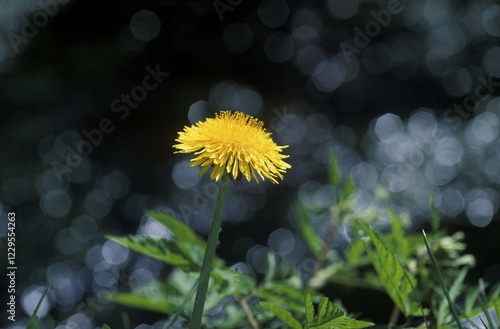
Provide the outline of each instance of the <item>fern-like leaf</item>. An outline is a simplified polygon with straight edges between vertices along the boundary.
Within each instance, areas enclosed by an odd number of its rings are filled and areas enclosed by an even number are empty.
[[[341,316],[321,325],[317,326],[310,326],[307,328],[314,329],[353,329],[369,327],[374,325],[373,323],[369,322],[362,321],[354,319],[345,316]]]
[[[396,257],[389,249],[385,247],[378,235],[366,224],[360,221],[356,221],[356,226],[371,238],[370,239],[375,247],[375,252],[366,244],[366,248],[373,266],[385,290],[395,304],[406,316],[411,315],[420,315],[421,311],[417,303],[410,303],[409,295],[412,291],[412,286],[416,287],[416,281],[414,277],[408,273],[405,274],[405,270],[400,262]]]
[[[306,329],[329,329],[333,328],[337,329],[341,329],[362,328],[375,325],[373,323],[361,321],[347,317],[342,309],[338,305],[334,305],[327,297],[322,297],[318,305],[318,311],[317,316],[313,317],[313,305],[309,292],[306,296]]]
[[[307,292],[305,296],[306,308],[306,319],[307,323],[312,323],[314,318],[314,308],[311,296],[309,292]]]
[[[318,309],[318,315],[315,321],[315,324],[321,325],[327,323],[344,315],[344,313],[337,305],[333,305],[328,299],[327,297],[322,297],[319,304]]]

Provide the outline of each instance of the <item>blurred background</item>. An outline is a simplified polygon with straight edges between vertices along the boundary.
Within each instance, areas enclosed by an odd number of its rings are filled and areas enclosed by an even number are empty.
[[[492,0],[454,2],[445,0],[381,1],[355,0],[295,1],[273,0],[158,1],[0,0],[0,94],[2,153],[0,160],[0,200],[2,260],[6,255],[7,212],[16,212],[17,322],[0,317],[1,328],[23,328],[47,286],[51,287],[38,312],[45,328],[99,328],[105,322],[118,328],[126,311],[135,329],[159,328],[160,315],[128,309],[99,299],[103,293],[134,288],[168,273],[169,268],[106,240],[104,234],[145,234],[159,237],[167,233],[143,214],[146,209],[161,209],[175,215],[201,234],[206,235],[218,186],[204,177],[198,177],[199,168],[188,168],[190,156],[174,155],[172,147],[178,131],[223,109],[239,110],[262,119],[278,144],[286,146],[292,168],[278,186],[265,182],[231,186],[218,253],[230,266],[234,264],[257,276],[264,274],[266,254],[270,249],[304,273],[312,271],[311,258],[296,226],[292,205],[299,200],[329,205],[333,199],[327,183],[327,154],[335,149],[344,173],[354,176],[360,191],[355,205],[361,214],[379,206],[375,194],[388,193],[394,209],[408,211],[414,230],[429,226],[428,199],[433,195],[447,231],[465,230],[468,247],[478,263],[467,279],[474,283],[482,276],[489,284],[500,282],[499,218],[500,150],[500,4]],[[363,304],[343,299],[351,312],[361,311],[376,321],[383,312],[382,322],[393,306]],[[350,240],[346,230],[339,230],[332,249]],[[324,290],[325,294],[335,297],[335,291]],[[318,227],[328,219],[318,219]]]

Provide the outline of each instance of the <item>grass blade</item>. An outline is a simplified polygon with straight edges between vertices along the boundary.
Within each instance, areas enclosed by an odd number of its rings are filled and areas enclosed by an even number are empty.
[[[454,319],[457,324],[459,329],[463,329],[463,327],[458,315],[458,313],[454,304],[452,301],[447,288],[443,277],[436,260],[428,242],[426,235],[425,230],[422,230],[423,237],[426,248],[431,259],[431,261],[436,271],[440,283],[449,305]]]
[[[403,269],[405,276],[409,283],[412,289],[412,291],[415,297],[421,311],[421,312],[424,322],[426,328],[429,329],[428,323],[427,320],[425,313],[426,313],[424,309],[416,291],[416,289],[409,275],[404,267],[400,261],[400,264]]]
[[[179,307],[175,310],[174,315],[166,324],[164,328],[164,329],[168,329],[172,328],[175,323],[184,309],[185,309],[187,303],[190,301],[197,289],[199,278],[198,278],[193,286],[189,292],[186,296],[182,304],[178,306]]]

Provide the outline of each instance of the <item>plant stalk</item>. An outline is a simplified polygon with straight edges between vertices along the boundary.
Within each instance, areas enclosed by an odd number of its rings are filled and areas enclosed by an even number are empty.
[[[227,192],[229,179],[229,175],[225,174],[222,179],[221,186],[218,193],[216,204],[212,221],[208,238],[207,245],[202,265],[197,292],[190,324],[190,329],[199,329],[201,325],[205,301],[206,297],[214,258],[215,258],[215,252],[218,242],[218,238],[220,230],[223,210]]]
[[[338,227],[338,222],[335,215],[332,214],[330,220],[328,227],[327,233],[324,240],[323,245],[321,252],[321,253],[318,258],[318,262],[316,267],[315,272],[316,273],[324,267],[327,255],[328,252],[331,247],[331,244],[333,240],[333,238]]]
[[[391,327],[396,326],[400,315],[400,310],[395,304],[394,306],[389,320],[389,324]]]
[[[247,317],[252,328],[253,329],[259,329],[258,323],[257,322],[251,311],[251,310],[247,303],[246,298],[242,297],[238,297],[237,299],[240,304],[242,307]]]

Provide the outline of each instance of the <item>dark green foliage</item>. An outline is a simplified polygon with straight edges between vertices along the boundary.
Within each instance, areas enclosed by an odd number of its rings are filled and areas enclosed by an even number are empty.
[[[374,251],[366,242],[365,246],[372,264],[385,290],[399,309],[407,316],[412,315],[419,315],[421,312],[417,303],[411,301],[410,296],[412,292],[412,287],[416,286],[417,282],[413,276],[407,273],[405,275],[405,269],[393,253],[383,245],[381,240],[376,233],[363,222],[359,221],[355,225],[366,234],[370,239],[375,248]],[[402,239],[402,237],[395,237],[395,239]]]
[[[248,327],[248,318],[239,302],[243,298],[251,300],[248,306],[252,315],[262,328],[282,327],[275,322],[275,315],[291,327],[302,328],[301,320],[305,318],[304,297],[306,289],[296,270],[283,262],[279,262],[275,255],[269,254],[265,279],[259,283],[254,278],[226,267],[221,259],[216,259],[212,273],[205,308],[212,309],[228,298],[232,301],[225,306],[226,317],[211,323],[203,324],[208,328],[233,328]],[[108,238],[133,250],[176,267],[165,281],[156,281],[148,285],[129,292],[116,293],[108,295],[108,299],[126,306],[173,315],[176,319],[179,315],[188,320],[193,302],[193,288],[196,284],[200,267],[200,259],[205,247],[204,241],[197,237],[191,229],[167,214],[159,213],[149,213],[149,215],[167,228],[172,234],[171,238],[163,239],[140,236],[117,237],[109,236]],[[338,307],[323,299],[320,303],[320,312],[314,323],[304,328],[347,328],[364,323],[347,317]],[[286,310],[278,305],[286,305]],[[327,326],[330,321],[332,326]],[[297,317],[292,316],[293,312]]]
[[[465,236],[460,231],[448,237],[440,228],[440,219],[433,197],[429,202],[432,231],[429,237],[436,263],[439,265],[439,274],[433,266],[433,262],[429,256],[424,242],[419,234],[405,232],[406,223],[409,222],[404,213],[397,213],[389,207],[377,207],[362,214],[355,213],[356,189],[352,180],[348,177],[343,180],[338,159],[333,154],[329,158],[329,180],[334,196],[330,209],[319,209],[309,205],[299,204],[296,209],[299,227],[302,231],[304,239],[312,254],[319,262],[321,254],[318,250],[320,236],[315,231],[309,219],[320,213],[327,214],[337,222],[349,225],[354,239],[343,255],[337,256],[331,252],[322,267],[317,269],[309,283],[309,288],[320,289],[330,282],[353,287],[368,288],[385,291],[393,301],[396,307],[407,317],[433,315],[436,320],[435,326],[444,328],[451,320],[450,309],[438,273],[446,285],[450,287],[449,295],[454,302],[461,295],[465,300],[465,309],[462,313],[462,319],[480,312],[484,313],[485,322],[491,322],[484,310],[488,307],[497,307],[499,296],[491,296],[481,305],[480,291],[479,287],[468,288],[464,281],[467,271],[475,265],[474,256],[463,253],[466,246],[462,241]],[[373,216],[379,219],[384,218],[389,225],[381,226],[379,230],[375,230],[369,226]],[[500,291],[498,287],[492,291]]]
[[[329,159],[329,180],[333,194],[331,205],[307,203],[299,203],[295,208],[298,227],[311,254],[318,261],[308,282],[304,282],[296,270],[272,253],[268,254],[266,274],[260,282],[253,277],[228,268],[220,258],[215,258],[205,306],[206,311],[221,306],[225,315],[215,319],[204,317],[202,328],[295,328],[300,329],[319,328],[361,328],[374,325],[349,316],[337,305],[318,293],[329,282],[356,288],[373,289],[386,292],[398,310],[408,319],[415,317],[425,319],[419,328],[457,328],[465,321],[484,322],[483,328],[493,328],[496,320],[489,313],[500,314],[500,286],[492,287],[488,295],[482,282],[476,287],[468,287],[465,283],[466,274],[474,264],[474,258],[464,253],[463,233],[458,232],[448,237],[439,227],[440,220],[434,201],[429,200],[432,231],[425,242],[419,234],[407,233],[408,219],[404,212],[397,212],[387,206],[380,206],[360,214],[356,212],[356,187],[352,178],[343,178],[337,158],[332,154]],[[175,267],[166,279],[159,279],[147,286],[128,292],[111,294],[106,297],[120,304],[170,315],[169,328],[180,317],[185,328],[189,325],[195,290],[206,245],[205,240],[196,235],[189,227],[170,215],[158,212],[149,212],[149,216],[164,226],[171,234],[167,240],[141,236],[113,237],[108,238],[133,250]],[[348,248],[341,254],[331,249],[331,242],[339,225],[347,226],[351,240]],[[324,234],[310,220],[322,215],[328,227]],[[387,224],[375,229],[369,224],[376,220]],[[451,322],[454,306],[458,309],[455,322]],[[388,316],[392,327],[398,320]],[[457,300],[463,300],[460,307]]]

